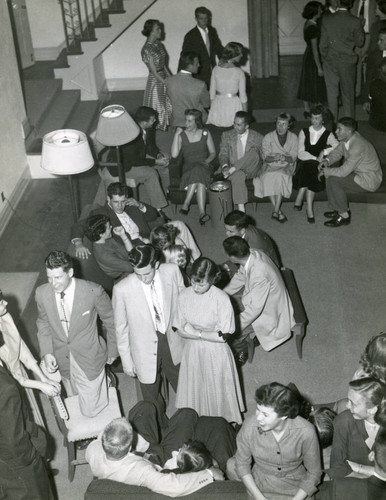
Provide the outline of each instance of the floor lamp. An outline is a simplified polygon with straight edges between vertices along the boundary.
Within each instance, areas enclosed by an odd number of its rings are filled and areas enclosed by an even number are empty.
[[[116,148],[117,158],[117,163],[119,176],[119,180],[122,184],[126,184],[125,172],[121,157],[120,146],[128,143],[135,139],[140,134],[140,128],[122,105],[109,105],[101,110],[96,132],[96,140],[105,146],[114,147]]]
[[[69,180],[70,192],[72,209],[74,220],[77,221],[80,215],[78,194],[76,188],[75,180],[72,176],[88,170],[92,168],[94,164],[94,160],[89,145],[86,134],[80,131],[69,129],[63,129],[50,132],[43,137],[43,143],[41,163],[41,167],[45,170],[56,175],[67,175]]]

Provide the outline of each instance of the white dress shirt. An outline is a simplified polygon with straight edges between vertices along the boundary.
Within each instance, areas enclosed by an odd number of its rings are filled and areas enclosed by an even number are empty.
[[[140,238],[139,228],[136,224],[129,216],[126,212],[124,212],[121,214],[116,213],[117,216],[121,224],[132,240],[135,239]]]
[[[75,289],[76,283],[76,279],[72,277],[70,284],[64,291],[64,297],[65,298],[61,299],[61,293],[55,293],[56,303],[59,315],[60,320],[64,331],[67,336],[69,331],[70,325],[70,321],[74,299]]]
[[[154,285],[157,297],[160,307],[156,307],[160,317],[158,329],[156,323],[154,306],[151,293],[151,284],[146,284],[142,282],[141,283],[151,315],[155,329],[159,331],[164,334],[166,331],[165,317],[163,307],[163,293],[161,279],[157,270],[154,277]]]

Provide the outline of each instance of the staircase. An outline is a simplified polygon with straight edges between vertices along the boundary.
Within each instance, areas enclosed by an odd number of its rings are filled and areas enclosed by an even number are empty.
[[[30,131],[25,143],[30,170],[32,178],[49,178],[54,176],[40,168],[43,135],[57,129],[72,128],[88,133],[95,129],[100,109],[109,103],[109,96],[104,87],[103,65],[101,56],[111,43],[115,40],[158,0],[149,0],[145,6],[143,0],[61,0],[63,20],[66,30],[66,47],[56,61],[39,61],[34,66],[23,71],[23,83],[27,114],[30,124]],[[71,12],[74,17],[67,16]]]
[[[133,0],[83,0],[83,4],[78,0],[61,0],[63,17],[66,34],[68,67],[54,69],[55,77],[63,80],[63,90],[80,90],[82,101],[98,100],[103,88],[105,81],[101,56],[105,50],[145,12],[157,1],[149,0],[144,9],[144,2]]]

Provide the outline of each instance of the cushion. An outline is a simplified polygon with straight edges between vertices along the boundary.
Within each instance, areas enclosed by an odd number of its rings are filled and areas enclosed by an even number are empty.
[[[108,388],[109,394],[109,403],[107,407],[102,410],[99,414],[92,418],[84,416],[80,411],[78,396],[67,397],[64,401],[67,411],[69,415],[69,419],[64,422],[68,430],[68,441],[72,442],[97,437],[110,422],[114,419],[122,416],[118,401],[116,389],[112,387]]]

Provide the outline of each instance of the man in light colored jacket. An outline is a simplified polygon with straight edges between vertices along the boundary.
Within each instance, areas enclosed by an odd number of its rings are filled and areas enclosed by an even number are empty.
[[[326,227],[338,227],[350,224],[351,220],[351,215],[348,204],[347,193],[356,193],[373,192],[377,190],[381,184],[383,176],[379,159],[373,145],[361,136],[356,130],[357,125],[355,120],[349,117],[339,119],[336,134],[340,143],[319,165],[320,175],[326,176],[326,183],[327,197],[332,210],[324,213],[329,220],[324,223]],[[343,165],[336,167],[330,166],[343,158]]]

